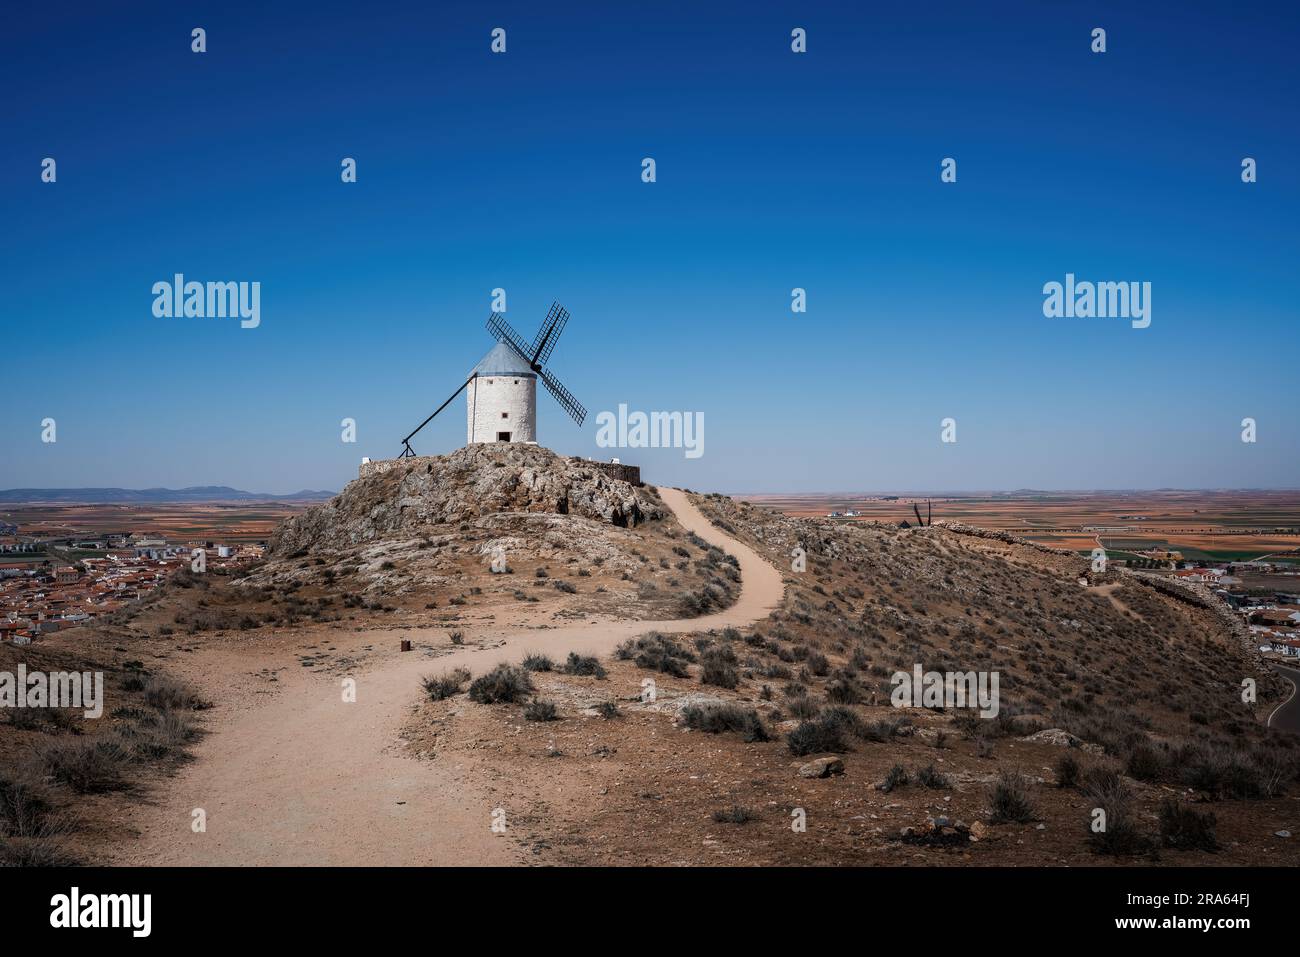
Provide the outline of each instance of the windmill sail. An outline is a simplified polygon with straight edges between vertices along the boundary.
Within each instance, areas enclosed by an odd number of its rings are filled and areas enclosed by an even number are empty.
[[[574,420],[580,427],[583,423],[586,415],[586,410],[564,386],[547,371],[543,370],[539,374],[545,386],[556,400]]]
[[[569,318],[569,312],[557,302],[553,302],[549,312],[534,342],[533,363],[534,368],[539,368],[547,363]]]
[[[489,318],[487,325],[488,331],[492,333],[494,337],[510,346],[522,358],[533,367],[532,358],[534,353],[519,335],[505,320],[500,314],[493,312]]]

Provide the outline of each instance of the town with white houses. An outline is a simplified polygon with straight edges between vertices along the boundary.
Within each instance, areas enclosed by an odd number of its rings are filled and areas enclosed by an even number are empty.
[[[262,557],[264,549],[261,544],[226,545],[211,541],[172,543],[155,535],[105,534],[100,536],[34,540],[19,538],[15,526],[7,526],[0,538],[0,639],[22,645],[44,635],[108,616],[160,586],[175,571],[192,566],[200,549],[207,570],[226,573],[246,567]]]
[[[1140,559],[1122,562],[1130,567],[1168,570],[1168,574],[1176,580],[1208,588],[1230,608],[1241,616],[1258,643],[1260,652],[1290,658],[1300,657],[1300,567],[1293,562],[1280,562],[1263,559],[1228,563],[1216,566],[1188,563],[1178,551],[1158,548],[1136,553]],[[1274,588],[1244,587],[1248,575],[1256,581],[1268,580]]]
[[[1206,586],[1242,617],[1259,644],[1260,651],[1289,658],[1300,657],[1300,574],[1294,564],[1259,561],[1248,561],[1228,564],[1220,567],[1177,567],[1171,573],[1172,577],[1187,583]],[[1285,584],[1277,590],[1242,587],[1242,576],[1254,573]]]

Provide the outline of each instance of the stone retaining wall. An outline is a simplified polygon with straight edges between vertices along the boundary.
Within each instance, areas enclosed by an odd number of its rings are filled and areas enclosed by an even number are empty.
[[[1241,616],[1230,608],[1221,598],[1205,585],[1157,575],[1147,572],[1125,569],[1125,575],[1174,598],[1207,609],[1223,622],[1230,633],[1241,641],[1245,649],[1264,667],[1262,656],[1258,650],[1259,643]]]
[[[1258,642],[1241,617],[1210,589],[1202,584],[1121,567],[1116,565],[1109,565],[1108,572],[1116,572],[1125,577],[1176,599],[1206,609],[1221,621],[1230,636],[1237,639],[1260,673],[1273,676],[1258,648]],[[1043,552],[1071,555],[1086,563],[1087,559],[1069,550],[1030,541],[1005,531],[984,529],[953,521],[941,521],[934,524],[959,534],[998,540],[1003,542],[1029,546]]]
[[[612,478],[630,483],[638,486],[642,485],[639,467],[618,463],[612,463],[582,460],[578,459],[586,464],[601,470]]]
[[[421,456],[421,457],[402,459],[375,460],[361,463],[359,467],[358,478],[364,478],[370,475],[383,473],[405,462],[413,462],[433,457]]]
[[[642,485],[639,467],[620,463],[592,461],[574,456],[572,460],[601,471],[612,478],[638,486]],[[358,472],[358,478],[365,478],[370,475],[381,474],[400,465],[410,465],[438,458],[433,456],[412,457],[370,461],[361,463]]]
[[[943,528],[958,534],[1000,541],[1004,543],[1026,546],[1045,553],[1068,556],[1087,562],[1086,558],[1071,550],[1047,545],[1020,537],[1003,530],[996,530],[973,526],[953,520],[941,520],[933,522],[932,527]]]

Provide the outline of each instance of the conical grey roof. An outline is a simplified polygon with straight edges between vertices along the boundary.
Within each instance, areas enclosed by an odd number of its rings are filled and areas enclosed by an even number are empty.
[[[504,342],[499,341],[480,361],[471,372],[480,376],[491,375],[507,375],[530,376],[534,375],[528,363]]]

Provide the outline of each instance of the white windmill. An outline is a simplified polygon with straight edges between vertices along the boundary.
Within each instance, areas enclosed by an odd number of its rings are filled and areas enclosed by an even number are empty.
[[[415,456],[409,442],[422,428],[451,403],[462,390],[467,390],[467,444],[490,442],[536,442],[536,386],[538,377],[563,409],[581,426],[587,411],[545,367],[569,318],[567,310],[555,301],[530,346],[506,322],[501,314],[492,312],[486,326],[498,342],[476,365],[465,382],[433,413],[403,440],[403,457]]]

